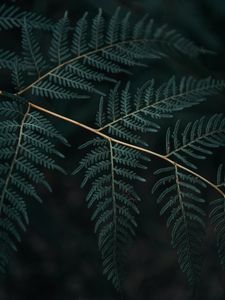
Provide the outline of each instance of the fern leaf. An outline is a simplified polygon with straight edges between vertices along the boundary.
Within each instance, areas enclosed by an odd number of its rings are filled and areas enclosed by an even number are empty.
[[[102,15],[102,9],[99,9],[99,11],[95,18],[94,17],[92,25],[91,36],[90,47],[95,49],[96,50],[104,44],[104,19]]]
[[[221,114],[217,114],[206,120],[205,116],[201,118],[201,119],[187,125],[181,135],[179,136],[180,121],[177,121],[173,131],[169,130],[167,132],[167,145],[170,144],[171,146],[167,152],[167,157],[174,157],[181,161],[189,167],[196,169],[197,168],[195,164],[193,164],[192,159],[206,159],[207,155],[213,154],[211,150],[218,147],[225,146],[225,117]],[[171,141],[173,141],[173,145],[171,145]]]
[[[101,127],[105,121],[105,115],[103,111],[104,98],[102,97],[101,96],[99,103],[99,109],[96,115],[96,125],[99,127]]]
[[[95,138],[81,146],[82,149],[95,146],[94,150],[90,150],[80,162],[78,167],[74,172],[74,174],[82,170],[85,172],[84,178],[82,186],[88,183],[91,185],[86,199],[88,208],[92,208],[92,219],[95,223],[95,231],[98,236],[98,245],[102,254],[103,266],[103,272],[119,291],[122,287],[122,281],[123,277],[122,264],[125,253],[124,248],[135,233],[136,222],[135,217],[139,211],[136,203],[140,201],[139,195],[137,195],[131,182],[136,180],[143,181],[145,180],[136,174],[136,169],[146,169],[139,161],[148,161],[150,160],[137,151],[111,142],[100,138]]]
[[[88,24],[87,19],[87,11],[83,16],[76,24],[73,37],[71,50],[74,55],[79,56],[83,53],[88,50],[87,40],[86,40]]]
[[[111,18],[109,22],[106,38],[107,43],[111,45],[116,42],[117,42],[119,37],[120,23],[119,15],[120,11],[120,8],[117,8],[114,14]]]
[[[43,56],[42,56],[40,47],[32,32],[32,27],[28,25],[27,21],[28,20],[24,19],[24,24],[22,28],[22,34],[23,38],[22,43],[24,58],[24,62],[31,75],[35,74],[33,72],[35,71],[39,78],[42,68],[45,67],[45,62]]]
[[[0,126],[0,146],[1,150],[0,161],[0,172],[1,176],[0,183],[0,213],[1,217],[0,226],[0,242],[1,246],[0,257],[0,270],[4,272],[9,258],[10,249],[16,249],[16,244],[20,239],[20,232],[26,229],[28,222],[27,210],[25,199],[28,197],[41,201],[36,189],[36,184],[43,184],[47,189],[52,190],[47,182],[43,171],[42,166],[49,169],[63,171],[57,164],[55,160],[56,157],[63,157],[63,155],[55,149],[55,142],[59,141],[67,144],[66,140],[59,134],[49,121],[38,112],[30,110],[30,106],[24,105],[15,101],[2,101],[0,113],[5,117]]]
[[[70,56],[68,41],[69,21],[67,12],[65,12],[64,17],[58,21],[58,22],[54,27],[52,40],[50,49],[49,50],[50,60],[54,63],[58,64],[59,65],[63,62],[67,60]]]
[[[14,63],[17,61],[21,63],[21,61],[16,53],[11,52],[7,50],[0,49],[0,68],[4,68],[12,70],[14,66]]]
[[[118,8],[107,23],[100,8],[98,13],[93,19],[89,20],[86,12],[75,26],[71,44],[69,40],[69,32],[71,28],[69,24],[67,13],[52,28],[52,39],[49,51],[50,69],[43,73],[41,77],[22,89],[20,93],[33,89],[36,90],[37,83],[41,85],[50,80],[54,77],[55,85],[66,88],[69,84],[74,93],[81,89],[88,94],[99,91],[98,87],[93,88],[93,82],[111,81],[115,81],[112,75],[121,72],[131,74],[127,71],[127,67],[140,66],[146,66],[146,59],[153,59],[171,55],[171,51],[168,52],[168,48],[180,53],[184,53],[190,56],[195,56],[202,52],[197,46],[178,35],[170,32],[166,27],[154,28],[153,21],[146,16],[138,22],[129,22],[129,13],[123,18]],[[25,60],[34,63],[36,69],[40,73],[40,64],[37,62],[42,62],[40,51],[30,29],[34,27],[28,15],[25,12],[23,16],[26,20],[28,30],[24,40],[29,47],[24,46],[25,53]],[[56,80],[58,73],[70,76],[71,78]],[[48,85],[45,85],[46,96],[55,98],[51,90],[48,93]],[[75,75],[73,81],[70,80],[73,75]],[[28,50],[32,54],[27,56]]]
[[[225,221],[225,197],[221,197],[217,199],[212,201],[210,204],[210,220],[215,230],[217,239],[217,244],[218,254],[222,268],[225,270],[225,243],[224,239]],[[222,164],[218,167],[217,176],[217,186],[221,188],[225,188],[225,176],[224,167]]]
[[[46,81],[44,82],[40,82],[32,86],[32,92],[34,95],[38,95],[43,97],[47,97],[53,99],[63,99],[67,100],[74,99],[80,99],[85,97],[83,96],[81,96],[68,89],[59,86],[52,83],[53,82]]]
[[[23,88],[23,87],[25,84],[23,68],[19,62],[18,59],[16,59],[14,65],[12,72],[12,83],[16,91],[18,91]]]
[[[164,83],[157,89],[154,85],[154,81],[150,80],[137,90],[132,105],[130,102],[131,95],[129,82],[121,92],[121,90],[118,83],[109,93],[109,99],[106,110],[107,114],[107,120],[99,129],[99,131],[107,130],[108,133],[116,137],[125,139],[127,141],[134,143],[139,144],[141,139],[139,134],[153,132],[157,132],[160,127],[157,122],[158,119],[169,118],[173,117],[173,113],[200,103],[207,99],[205,98],[218,92],[224,88],[224,81],[216,80],[210,78],[199,80],[194,79],[190,77],[183,78],[178,84],[173,76],[168,82]],[[224,126],[224,121],[221,120],[220,126],[218,120],[214,122],[212,118],[211,125],[207,127],[207,131],[214,131],[216,126],[220,128],[218,134],[221,135],[214,138],[216,139],[221,138],[223,134],[221,131]],[[169,131],[167,134],[167,145],[169,142]],[[176,137],[173,141],[177,141]]]
[[[14,27],[22,27],[24,23],[24,19],[25,17],[27,21],[32,27],[41,29],[46,30],[52,30],[53,22],[50,20],[42,16],[40,16],[32,12],[29,12],[23,11],[17,7],[3,4],[1,5],[0,6],[0,30],[4,29],[5,30],[10,29]]]
[[[204,238],[205,226],[205,219],[204,200],[200,196],[201,190],[206,187],[204,182],[180,169],[176,165],[171,167],[160,169],[154,173],[160,177],[153,187],[152,191],[153,193],[158,192],[159,196],[157,202],[163,206],[160,211],[160,215],[168,214],[167,225],[170,229],[172,237],[172,245],[177,251],[178,259],[181,269],[186,275],[191,286],[195,287],[199,280],[202,262],[202,246]]]

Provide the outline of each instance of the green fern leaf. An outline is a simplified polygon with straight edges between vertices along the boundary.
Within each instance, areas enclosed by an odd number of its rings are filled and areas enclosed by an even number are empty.
[[[123,90],[119,89],[119,83],[109,92],[109,100],[105,109],[107,112],[107,119],[99,129],[99,131],[106,131],[113,136],[117,138],[122,138],[127,141],[138,144],[146,145],[139,134],[153,132],[157,132],[160,127],[157,122],[158,119],[171,118],[174,112],[196,105],[206,100],[206,96],[214,95],[224,88],[224,81],[216,80],[210,78],[199,80],[194,79],[190,77],[184,78],[178,83],[176,82],[173,76],[168,82],[164,83],[157,89],[154,85],[154,81],[150,80],[141,87],[137,89],[133,103],[130,102],[131,95],[129,82]],[[221,139],[223,134],[222,131],[224,126],[224,122],[222,119],[220,124],[219,120],[212,119],[207,129],[209,135],[211,130],[213,134],[216,129],[215,127],[218,127],[218,133],[215,139]],[[169,132],[168,130],[167,138],[169,138]],[[195,133],[201,135],[200,131]],[[214,142],[219,144],[219,140]],[[217,117],[220,119],[223,117],[219,116]],[[176,143],[176,138],[174,140]]]
[[[98,235],[98,245],[102,254],[103,266],[103,272],[118,290],[122,289],[123,272],[122,265],[125,254],[123,249],[135,233],[136,222],[135,217],[139,212],[137,204],[140,200],[133,187],[132,182],[137,180],[142,181],[146,181],[135,173],[137,169],[147,169],[140,161],[148,162],[150,160],[137,151],[101,138],[94,138],[80,147],[83,149],[95,146],[95,148],[89,151],[86,155],[80,162],[78,167],[74,172],[74,174],[84,169],[85,174],[83,179],[82,186],[88,183],[91,185],[86,199],[88,208],[92,208],[92,219],[95,223],[95,231]]]
[[[25,84],[24,75],[24,71],[22,66],[19,62],[17,58],[14,63],[14,64],[11,76],[12,76],[12,83],[16,91],[18,91],[22,89]]]
[[[205,116],[198,120],[192,123],[188,123],[183,132],[179,136],[180,121],[177,121],[172,134],[170,129],[168,129],[167,134],[167,139],[166,143],[167,147],[167,157],[174,157],[181,162],[189,167],[196,169],[198,167],[190,160],[195,159],[206,159],[207,155],[213,154],[211,150],[218,147],[225,146],[225,117],[221,114],[217,114],[206,120]]]
[[[0,49],[0,68],[6,68],[12,70],[16,61],[18,61],[18,63],[22,63],[17,54],[12,52],[11,52],[7,50]]]
[[[39,77],[42,70],[45,66],[46,64],[42,55],[40,47],[34,36],[32,31],[32,27],[28,24],[26,18],[24,20],[24,24],[22,28],[22,34],[23,38],[22,43],[24,59],[24,63],[30,74],[32,75],[36,73]]]
[[[70,90],[63,87],[61,87],[52,83],[53,82],[46,81],[44,82],[40,82],[32,86],[32,92],[34,95],[38,95],[40,96],[49,98],[54,99],[64,99],[64,100],[88,98],[85,96],[79,95]]]
[[[35,111],[31,111],[30,106],[22,105],[19,98],[19,102],[2,100],[0,112],[3,118],[0,127],[0,146],[1,150],[0,161],[0,213],[1,217],[0,224],[0,243],[1,247],[0,256],[0,270],[4,272],[9,258],[10,249],[16,249],[16,244],[20,239],[20,232],[26,229],[28,222],[27,210],[25,199],[28,197],[41,201],[36,189],[36,184],[43,184],[47,189],[52,190],[46,180],[42,167],[54,170],[63,171],[63,169],[56,164],[55,157],[63,157],[63,155],[55,149],[55,142],[59,141],[67,144],[66,140],[60,135],[48,120],[39,113]]]
[[[204,204],[205,200],[200,197],[201,190],[206,187],[204,182],[180,169],[176,165],[174,166],[161,169],[155,172],[155,175],[159,175],[160,177],[153,187],[152,192],[160,192],[157,203],[162,204],[160,215],[168,214],[167,227],[169,227],[172,235],[172,245],[177,251],[178,259],[181,269],[186,275],[191,286],[195,287],[199,280],[202,262],[202,247],[204,238],[205,226],[205,215]]]
[[[86,12],[81,19],[77,21],[74,31],[71,50],[74,55],[79,56],[83,53],[88,50],[87,40],[86,40],[88,24],[87,19],[87,12]]]
[[[224,239],[225,221],[225,197],[221,197],[216,200],[213,200],[210,204],[210,220],[215,230],[217,239],[217,244],[218,254],[222,268],[225,270],[225,243]],[[225,186],[225,177],[224,166],[221,164],[218,169],[217,174],[217,187],[224,188]]]
[[[1,5],[0,6],[0,30],[4,29],[5,30],[10,29],[14,27],[22,27],[24,23],[24,19],[25,17],[27,21],[32,27],[41,29],[46,30],[52,30],[52,28],[53,22],[50,20],[42,16],[40,16],[32,12],[29,12],[23,11],[17,7],[3,4]]]
[[[171,55],[171,51],[168,52],[168,48],[180,53],[184,53],[190,56],[195,56],[202,52],[197,46],[175,33],[173,35],[166,27],[154,28],[153,21],[146,16],[138,22],[129,23],[129,14],[122,18],[119,8],[107,23],[102,14],[101,8],[98,13],[93,19],[89,20],[86,13],[75,25],[72,40],[70,44],[69,35],[70,28],[67,12],[53,27],[52,40],[49,52],[50,63],[48,63],[49,69],[40,77],[26,87],[22,89],[21,93],[33,89],[33,92],[40,90],[33,86],[41,85],[46,81],[54,80],[55,85],[66,88],[68,85],[74,94],[78,90],[82,90],[89,94],[93,92],[100,93],[98,87],[96,87],[96,82],[109,81],[115,81],[112,74],[123,72],[128,73],[127,67],[138,66],[146,66],[146,59],[160,58],[163,56]],[[29,56],[24,53],[28,60],[32,60],[36,68],[40,65],[38,62],[42,62],[40,51],[29,29],[29,34],[25,41],[32,41],[33,47],[23,48],[27,50],[33,50],[29,52],[36,55]],[[50,98],[54,95],[51,90],[47,93],[48,85],[51,89],[51,85],[45,84],[45,96]],[[28,29],[33,27],[29,18],[25,16]],[[95,81],[95,87],[92,85]]]
[[[70,56],[68,41],[69,21],[67,12],[65,12],[64,17],[58,21],[58,23],[54,26],[52,42],[51,41],[51,46],[49,50],[50,60],[54,63],[59,65],[68,59]]]
[[[102,9],[99,9],[99,11],[95,18],[93,20],[91,31],[91,36],[90,47],[96,50],[104,44],[104,19],[102,15]]]

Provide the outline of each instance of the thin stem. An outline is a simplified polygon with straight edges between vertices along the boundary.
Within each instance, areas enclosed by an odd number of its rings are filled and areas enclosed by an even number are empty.
[[[184,166],[172,160],[165,156],[151,150],[150,150],[131,144],[118,140],[100,132],[98,130],[88,126],[84,124],[56,113],[48,110],[44,108],[31,103],[30,102],[30,106],[36,109],[45,113],[53,116],[80,127],[106,139],[111,142],[126,146],[151,155],[159,158],[187,172],[200,179],[208,185],[210,186],[225,198],[225,193],[215,184],[199,174]]]

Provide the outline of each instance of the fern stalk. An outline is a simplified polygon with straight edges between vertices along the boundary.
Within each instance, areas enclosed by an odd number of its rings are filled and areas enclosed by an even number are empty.
[[[197,173],[190,169],[178,163],[171,159],[170,159],[165,155],[163,155],[157,152],[141,147],[110,137],[110,136],[99,131],[99,129],[95,129],[84,124],[51,111],[44,108],[40,106],[30,103],[30,106],[38,110],[50,115],[82,128],[91,132],[109,141],[109,142],[113,142],[127,147],[132,148],[145,153],[149,154],[167,162],[168,163],[173,165],[189,173],[205,182],[206,184],[210,186],[217,192],[225,199],[225,193],[215,184],[206,178]]]

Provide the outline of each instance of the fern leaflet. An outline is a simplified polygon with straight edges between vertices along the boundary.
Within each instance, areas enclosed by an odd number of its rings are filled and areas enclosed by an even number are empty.
[[[204,238],[205,226],[205,213],[203,204],[206,201],[200,197],[202,189],[206,187],[204,182],[180,169],[175,164],[174,166],[160,169],[155,172],[155,175],[159,175],[160,177],[153,187],[152,192],[160,192],[157,203],[162,204],[160,215],[166,214],[168,215],[167,224],[171,231],[172,239],[172,245],[177,251],[178,259],[181,269],[186,275],[191,286],[195,287],[199,280],[200,273],[202,262],[202,247]]]
[[[197,80],[191,77],[183,78],[178,84],[173,76],[169,81],[164,83],[157,88],[155,87],[154,80],[150,80],[137,90],[132,103],[131,100],[130,84],[129,81],[123,90],[121,92],[118,84],[110,91],[107,106],[105,110],[101,107],[98,115],[107,113],[107,118],[102,117],[103,122],[99,129],[100,132],[103,131],[115,137],[120,138],[132,143],[147,145],[139,135],[143,133],[156,132],[160,129],[160,127],[157,121],[164,118],[171,118],[174,112],[196,105],[206,100],[206,96],[213,95],[224,89],[224,81],[209,78],[200,80]],[[224,121],[219,125],[220,121],[212,119],[206,131],[212,131],[214,127],[218,126],[218,134],[223,134],[221,131],[224,126]],[[221,136],[217,136],[218,140]],[[198,132],[199,136],[202,133]],[[218,116],[219,119],[223,117]]]
[[[174,157],[180,161],[187,166],[196,169],[196,165],[191,162],[191,159],[205,159],[207,155],[213,154],[210,149],[225,146],[225,117],[221,114],[214,115],[208,120],[204,117],[192,123],[191,122],[187,125],[182,133],[182,140],[179,136],[180,121],[177,121],[172,134],[170,128],[167,131],[166,147],[167,149],[167,157]]]
[[[221,197],[216,200],[213,200],[211,203],[210,219],[212,224],[214,227],[216,232],[217,240],[218,255],[220,259],[220,262],[222,266],[223,270],[225,270],[225,241],[224,237],[225,227],[225,197]],[[221,164],[218,169],[217,176],[217,186],[220,187],[224,188],[225,186],[225,177],[224,168],[222,164]]]
[[[0,183],[0,213],[1,217],[0,226],[0,242],[1,246],[0,261],[0,270],[3,272],[9,259],[9,249],[16,249],[16,241],[20,241],[20,229],[25,230],[28,222],[26,204],[23,197],[30,197],[39,201],[41,200],[36,191],[35,185],[42,184],[51,191],[51,189],[45,178],[42,168],[63,171],[63,169],[56,164],[54,157],[63,157],[63,155],[55,149],[55,141],[59,141],[67,144],[66,140],[60,135],[48,120],[39,113],[35,111],[30,111],[30,106],[24,105],[19,101],[17,103],[14,98],[9,100],[3,99],[1,103],[0,115],[2,120],[0,127],[0,146],[1,150],[0,157],[0,172],[1,176]]]
[[[114,143],[110,140],[99,138],[94,138],[80,147],[82,149],[94,146],[95,148],[86,154],[86,155],[80,162],[78,167],[74,172],[74,174],[84,169],[85,173],[82,186],[90,182],[90,189],[86,199],[88,208],[93,208],[92,219],[95,223],[95,231],[98,235],[98,245],[102,254],[103,266],[103,272],[118,290],[122,289],[123,270],[124,248],[135,233],[136,222],[135,217],[139,212],[137,205],[140,199],[135,190],[132,182],[137,180],[142,181],[146,181],[141,176],[137,175],[135,170],[140,169],[147,169],[141,162],[147,162],[150,160],[136,150]]]
[[[98,13],[90,22],[87,17],[87,13],[78,21],[74,28],[74,33],[71,43],[68,35],[71,29],[67,13],[56,24],[51,25],[52,37],[51,44],[48,52],[49,60],[46,65],[44,62],[39,43],[35,40],[33,30],[36,23],[42,23],[45,28],[45,22],[35,18],[14,8],[7,9],[5,5],[3,5],[0,12],[6,28],[14,25],[23,27],[23,56],[22,61],[26,61],[26,69],[28,66],[28,73],[24,69],[24,75],[32,75],[36,69],[37,79],[21,89],[18,94],[31,90],[33,94],[39,96],[43,95],[40,85],[44,85],[46,92],[44,96],[55,99],[54,95],[50,90],[54,89],[55,84],[58,88],[58,94],[61,88],[66,88],[76,95],[78,90],[82,90],[87,93],[100,93],[96,83],[103,81],[113,81],[112,74],[123,72],[127,72],[126,68],[132,66],[141,66],[145,65],[145,60],[148,59],[171,55],[171,49],[179,53],[191,56],[195,56],[203,51],[190,41],[182,37],[174,31],[167,29],[166,26],[154,28],[153,21],[146,16],[138,22],[131,25],[129,21],[130,12],[125,16],[121,17],[119,8],[108,22],[104,19],[101,8]],[[0,66],[12,69],[12,65],[10,62],[11,53],[0,52]],[[63,99],[64,93],[62,92],[59,98]],[[44,66],[45,73],[41,72]],[[6,21],[8,16],[11,21]],[[30,70],[31,65],[34,69]]]
[[[53,25],[52,21],[42,16],[36,14],[32,12],[23,11],[19,8],[18,7],[1,4],[0,7],[0,30],[4,29],[5,30],[12,29],[10,28],[17,27],[22,27],[24,23],[24,18],[26,18],[28,22],[32,27],[45,30],[51,30]]]

